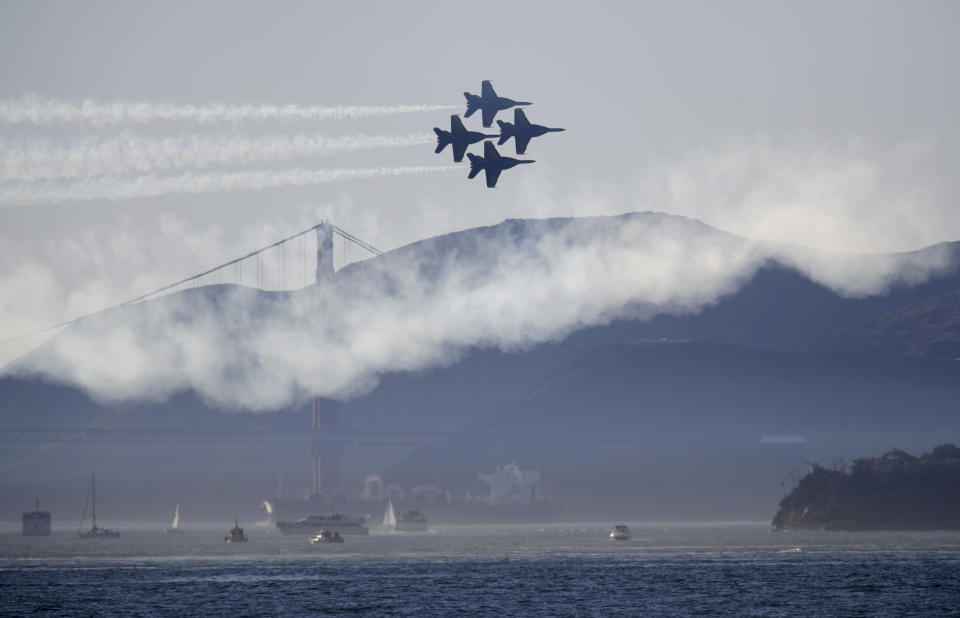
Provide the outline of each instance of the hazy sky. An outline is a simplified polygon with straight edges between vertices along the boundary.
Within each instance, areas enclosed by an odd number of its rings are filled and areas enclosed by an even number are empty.
[[[423,238],[511,218],[605,214],[648,209],[688,215],[734,233],[837,251],[902,251],[960,237],[957,168],[960,161],[960,106],[956,62],[960,55],[960,4],[953,2],[869,2],[670,2],[628,3],[270,2],[27,2],[3,4],[0,22],[0,99],[6,111],[36,113],[59,104],[142,102],[141,111],[171,106],[251,105],[341,106],[456,105],[456,109],[340,119],[250,118],[97,122],[0,122],[0,339],[102,307],[227,260],[326,218],[383,250]],[[526,154],[538,163],[505,172],[495,191],[467,178],[466,162],[454,170],[258,189],[230,187],[287,184],[313,170],[451,166],[450,151],[434,155],[431,126],[448,127],[450,114],[464,112],[463,91],[478,92],[482,79],[491,79],[501,95],[535,102],[527,111],[530,121],[568,129],[533,141]]]

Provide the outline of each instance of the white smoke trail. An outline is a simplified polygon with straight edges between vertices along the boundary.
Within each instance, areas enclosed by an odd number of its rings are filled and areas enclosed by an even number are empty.
[[[461,105],[330,106],[272,105],[241,104],[237,105],[214,103],[195,105],[143,102],[104,102],[88,99],[79,104],[35,95],[26,95],[18,99],[0,100],[0,122],[8,124],[41,124],[84,122],[96,125],[114,125],[126,123],[143,123],[157,121],[182,121],[203,123],[236,122],[252,120],[334,120],[460,109]]]
[[[46,139],[14,140],[0,140],[0,182],[18,181],[29,182],[61,178],[65,179],[147,173],[158,171],[207,167],[220,164],[245,164],[258,162],[287,160],[300,157],[379,148],[402,147],[431,143],[435,138],[431,133],[401,136],[361,136],[286,135],[251,138],[236,136],[205,136],[201,135],[149,138],[134,136],[105,139],[87,139],[78,143],[66,144]]]
[[[0,206],[25,205],[71,201],[136,199],[174,193],[207,193],[246,189],[262,189],[274,187],[319,185],[337,181],[389,176],[424,174],[462,169],[459,165],[443,166],[420,166],[314,170],[304,169],[268,170],[197,174],[189,172],[174,176],[147,175],[133,178],[101,177],[64,184],[52,183],[17,183],[0,188]]]

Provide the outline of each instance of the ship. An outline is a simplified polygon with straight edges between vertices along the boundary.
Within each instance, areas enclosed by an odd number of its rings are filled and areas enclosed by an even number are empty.
[[[384,516],[382,526],[387,529],[402,532],[422,532],[427,531],[427,518],[420,510],[409,510],[397,516],[391,500],[389,500]]]
[[[326,515],[312,515],[292,522],[278,521],[274,524],[284,535],[295,535],[300,534],[317,535],[322,529],[331,532],[337,532],[341,534],[368,535],[370,530],[365,526],[365,520],[361,517],[351,517],[338,513]]]
[[[31,511],[23,512],[22,519],[22,532],[23,536],[49,536],[52,531],[52,518],[50,512],[40,510],[39,504],[39,500],[35,501],[35,510]]]
[[[88,500],[83,512],[78,532],[79,536],[86,538],[119,538],[120,532],[104,528],[98,527],[96,520],[96,503],[95,476],[92,474],[90,488],[87,495]],[[90,503],[92,498],[92,526],[89,530],[83,531],[83,525],[87,511],[87,507]]]
[[[248,542],[248,538],[245,534],[243,528],[239,527],[238,519],[235,519],[235,526],[231,529],[229,534],[223,538],[226,543],[244,543]]]

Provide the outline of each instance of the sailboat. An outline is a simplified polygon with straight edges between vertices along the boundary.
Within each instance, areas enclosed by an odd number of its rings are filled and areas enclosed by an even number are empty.
[[[392,500],[388,500],[388,505],[383,518],[382,526],[387,529],[394,530],[397,522],[394,508],[392,504]]]
[[[181,533],[185,531],[180,527],[181,513],[181,508],[179,503],[176,506],[174,517],[172,523],[170,527],[166,528],[166,533],[170,534],[173,533]]]
[[[119,532],[112,530],[98,527],[96,521],[96,504],[95,481],[95,475],[91,475],[91,480],[90,489],[87,495],[87,499],[81,519],[80,526],[78,532],[79,536],[87,538],[117,538],[120,536]],[[87,507],[91,502],[92,497],[92,526],[90,530],[84,531],[83,524],[87,511]]]
[[[419,511],[415,510],[408,511],[397,517],[391,500],[388,500],[388,505],[383,518],[382,526],[387,529],[402,532],[423,532],[427,530],[427,520],[425,515]]]

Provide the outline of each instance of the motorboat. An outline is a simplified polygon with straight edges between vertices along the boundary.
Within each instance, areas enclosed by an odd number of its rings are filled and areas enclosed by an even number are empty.
[[[614,540],[630,540],[632,535],[629,529],[626,525],[622,524],[616,524],[610,534],[610,538]]]
[[[314,544],[323,543],[343,543],[344,541],[339,532],[327,530],[328,529],[321,529],[319,533],[310,538],[310,543]]]

